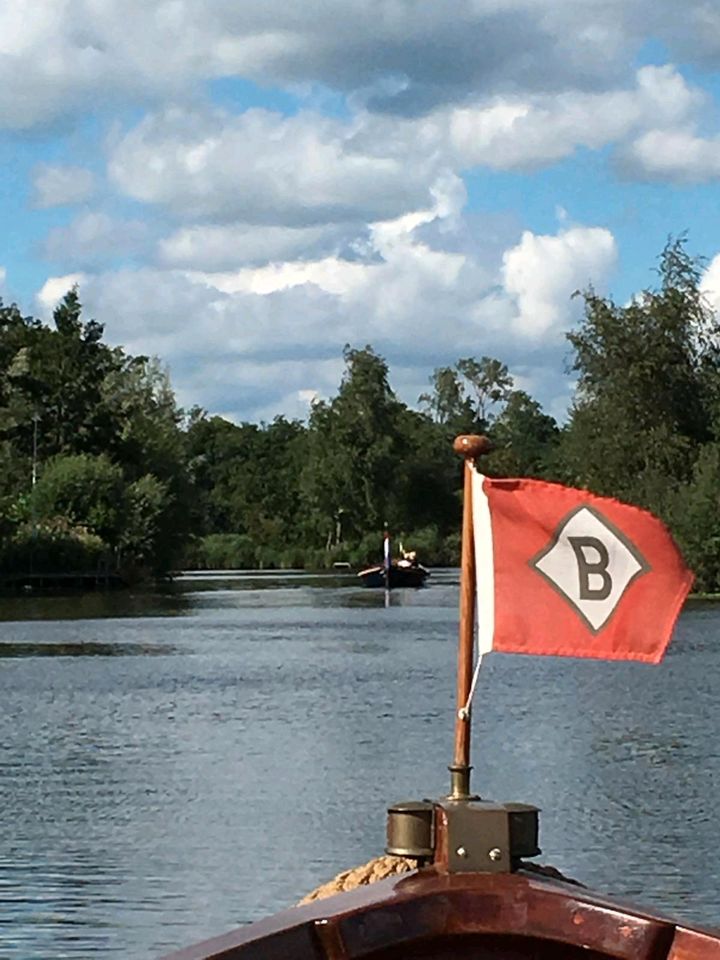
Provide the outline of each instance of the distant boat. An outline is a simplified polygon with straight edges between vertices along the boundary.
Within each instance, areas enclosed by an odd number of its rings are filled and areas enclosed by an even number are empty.
[[[418,562],[415,551],[405,552],[400,544],[402,557],[397,560],[391,560],[391,544],[387,531],[384,536],[384,562],[361,571],[358,574],[364,586],[389,589],[406,587],[415,588],[423,586],[430,573],[428,569]]]
[[[377,565],[361,571],[356,575],[361,579],[363,585],[367,587],[380,588],[387,587],[391,589],[407,587],[415,588],[423,586],[431,571],[418,563],[414,564],[402,560],[393,562],[389,568],[389,584],[384,565]]]
[[[364,586],[389,589],[407,587],[415,588],[423,586],[430,572],[418,562],[415,551],[406,552],[400,543],[401,558],[397,560],[392,560],[392,550],[390,536],[386,528],[383,539],[383,563],[375,565],[360,571],[357,575]]]

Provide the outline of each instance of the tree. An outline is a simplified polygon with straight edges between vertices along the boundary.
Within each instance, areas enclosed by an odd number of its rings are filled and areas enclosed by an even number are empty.
[[[407,445],[402,433],[401,413],[404,407],[397,399],[389,385],[387,363],[368,346],[357,350],[346,345],[344,352],[346,368],[338,394],[330,403],[319,402],[314,405],[309,422],[307,462],[303,471],[303,502],[314,530],[320,532],[328,545],[348,537],[379,530],[385,522],[395,524],[391,492],[394,476]]]
[[[437,536],[443,537],[460,530],[461,508],[459,494],[462,484],[462,460],[454,454],[447,426],[442,430],[425,415],[406,408],[400,414],[400,425],[406,448],[395,466],[389,491],[391,505],[387,513],[394,518],[396,533],[408,534],[423,529],[434,529]],[[413,535],[413,547],[418,545]],[[461,429],[456,432],[467,432]]]
[[[571,369],[578,374],[577,394],[562,441],[562,462],[565,478],[603,493],[609,493],[664,513],[678,484],[689,481],[700,446],[713,438],[715,412],[720,394],[718,372],[718,320],[700,293],[700,265],[687,254],[683,239],[670,241],[660,257],[658,289],[645,291],[623,307],[588,290],[584,294],[585,316],[578,330],[567,334],[574,351]]]
[[[36,401],[29,388],[32,382],[30,375],[30,350],[47,332],[39,321],[21,314],[16,305],[4,306],[0,300],[0,491],[3,496],[14,500],[18,492],[24,488],[28,491],[33,451],[33,416],[36,411]]]
[[[692,475],[688,483],[681,486],[677,490],[667,517],[688,561],[696,576],[696,589],[704,591],[717,591],[720,584],[720,444],[713,442],[703,446],[694,465]]]
[[[124,520],[118,541],[124,563],[156,570],[162,572],[172,565],[173,556],[168,556],[168,540],[165,530],[169,498],[167,485],[151,474],[147,474],[127,486],[124,491]]]
[[[486,428],[489,422],[491,408],[496,404],[506,401],[513,386],[513,379],[510,375],[507,366],[498,360],[484,355],[479,361],[473,358],[465,358],[458,361],[456,367],[459,373],[465,378],[474,397],[473,411],[478,424]]]
[[[187,432],[187,450],[197,498],[197,508],[203,531],[217,538],[208,542],[208,550],[217,555],[227,548],[228,555],[242,556],[245,561],[249,555],[246,543],[248,539],[264,549],[272,549],[281,561],[288,547],[302,541],[304,529],[300,508],[300,476],[303,467],[306,430],[301,423],[277,416],[270,425],[234,424],[219,417],[208,417],[197,411],[193,416]],[[234,537],[222,547],[217,537]]]
[[[63,454],[84,453],[97,454],[107,450],[111,438],[119,429],[117,411],[104,403],[103,386],[105,379],[120,365],[122,354],[102,342],[103,326],[94,320],[82,321],[82,309],[77,290],[73,288],[62,299],[53,313],[54,330],[43,329],[41,335],[35,337],[29,347],[29,368],[26,386],[33,410],[40,415],[39,431],[43,445],[42,454],[45,458]]]
[[[456,368],[446,366],[435,369],[430,379],[433,389],[432,393],[424,393],[419,398],[420,404],[424,406],[435,422],[460,432],[471,432],[475,417],[471,401],[466,395],[464,387]]]
[[[559,429],[554,418],[544,413],[540,404],[522,390],[512,390],[503,409],[494,422],[490,435],[494,450],[487,459],[488,471],[503,476],[547,476],[553,454],[559,438]]]
[[[167,372],[157,359],[140,356],[132,357],[115,350],[115,363],[103,379],[101,386],[101,403],[113,413],[117,428],[108,435],[105,447],[114,460],[122,465],[126,481],[130,484],[143,480],[149,492],[151,480],[163,490],[162,503],[153,519],[158,534],[154,537],[153,566],[171,568],[178,563],[185,543],[197,524],[198,518],[193,487],[188,469],[184,435],[181,429],[182,412],[177,406]]]
[[[57,457],[47,464],[33,492],[35,515],[40,520],[50,520],[61,517],[98,535],[105,543],[114,548],[118,546],[125,519],[124,512],[125,483],[121,468],[115,464],[104,454],[97,456],[82,454]]]
[[[14,306],[0,306],[0,504],[6,541],[28,520],[31,484],[37,473],[38,483],[34,492],[35,520],[52,516],[56,529],[74,525],[93,530],[117,552],[122,545],[124,557],[132,559],[131,538],[145,561],[152,554],[153,565],[171,566],[187,536],[193,517],[193,499],[186,466],[181,419],[167,375],[156,360],[126,355],[124,350],[103,344],[103,326],[94,320],[84,321],[77,289],[71,289],[57,306],[51,327],[24,315]],[[113,488],[112,496],[101,493],[104,482]],[[155,532],[139,532],[137,525],[144,523]]]

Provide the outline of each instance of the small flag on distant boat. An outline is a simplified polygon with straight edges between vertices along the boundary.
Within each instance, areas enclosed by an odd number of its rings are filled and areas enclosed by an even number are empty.
[[[660,662],[668,644],[677,617],[694,579],[665,525],[648,511],[584,491],[533,479],[497,479],[485,477],[469,464],[472,474],[473,533],[477,584],[478,654],[491,651]]]

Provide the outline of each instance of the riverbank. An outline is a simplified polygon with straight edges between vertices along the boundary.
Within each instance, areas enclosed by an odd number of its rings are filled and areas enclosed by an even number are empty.
[[[116,573],[95,571],[87,572],[29,573],[22,573],[0,576],[0,594],[8,595],[46,593],[63,593],[68,592],[123,589],[129,586],[128,581]]]

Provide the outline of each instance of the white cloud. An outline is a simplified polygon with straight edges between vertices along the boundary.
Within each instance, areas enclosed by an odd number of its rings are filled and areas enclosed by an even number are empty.
[[[519,244],[505,253],[503,260],[503,278],[505,290],[516,300],[517,312],[512,324],[518,334],[533,339],[545,337],[552,331],[569,325],[573,317],[570,296],[576,290],[604,280],[614,264],[617,252],[613,236],[608,230],[601,228],[574,227],[555,236],[541,236],[525,231]]]
[[[440,109],[422,118],[403,120],[387,117],[363,116],[353,141],[368,152],[383,151],[411,165],[416,156],[435,156],[451,169],[465,169],[480,166],[498,170],[530,169],[568,157],[579,147],[596,149],[652,128],[673,126],[695,116],[706,99],[701,92],[689,86],[675,68],[647,66],[637,71],[633,83],[624,88],[603,89],[596,92],[573,90],[551,94],[544,92],[470,99],[465,105]]]
[[[371,344],[390,361],[395,376],[402,367],[400,391],[406,401],[415,403],[434,367],[466,355],[494,354],[512,366],[533,364],[554,371],[551,388],[556,396],[560,374],[557,348],[560,329],[573,321],[572,291],[591,280],[601,282],[614,260],[614,240],[606,229],[576,226],[549,237],[525,233],[518,244],[496,255],[496,270],[470,249],[434,250],[421,238],[421,232],[437,215],[437,209],[425,213],[372,225],[368,244],[375,255],[354,263],[333,257],[218,273],[152,269],[115,271],[49,280],[40,297],[49,307],[74,281],[81,279],[80,296],[89,314],[103,318],[110,341],[124,344],[131,352],[157,354],[169,363],[173,381],[183,402],[236,413],[245,418],[269,417],[278,412],[298,411],[312,393],[328,396],[338,388],[343,344]]]
[[[291,360],[233,357],[213,363],[213,381],[208,383],[203,368],[189,369],[178,395],[180,402],[190,406],[200,394],[212,410],[219,409],[236,421],[246,419],[249,407],[253,412],[252,420],[269,422],[280,412],[288,418],[306,418],[315,399],[335,395],[340,381],[344,364],[340,353],[330,358],[299,358]],[[274,384],[274,390],[268,391],[268,384]]]
[[[118,221],[102,211],[89,211],[79,215],[69,225],[52,229],[47,236],[45,243],[45,253],[48,258],[58,260],[64,263],[84,267],[91,267],[115,258],[134,253],[140,252],[147,241],[148,227],[143,221]]]
[[[213,269],[339,252],[345,242],[357,256],[363,223],[400,218],[437,205],[441,197],[448,206],[442,220],[460,211],[466,195],[457,171],[480,166],[496,169],[529,169],[561,159],[581,146],[595,149],[660,125],[668,128],[695,115],[704,98],[671,67],[643,67],[629,88],[598,93],[570,92],[554,97],[548,95],[476,101],[463,107],[439,110],[423,118],[406,120],[361,113],[349,120],[331,119],[307,111],[291,117],[258,109],[234,116],[222,111],[174,108],[149,116],[112,144],[108,174],[117,187],[136,201],[160,206],[177,218],[192,221],[161,241],[158,254],[162,263]],[[331,232],[319,229],[333,224]]]
[[[48,279],[37,293],[36,298],[42,313],[46,316],[52,312],[66,293],[75,286],[79,286],[87,281],[87,275],[80,273],[73,273]]]
[[[283,0],[245,0],[241,6],[221,0],[187,0],[148,4],[141,0],[33,0],[31,16],[18,0],[0,0],[0,126],[24,129],[62,117],[101,102],[135,102],[187,96],[200,81],[240,75],[265,85],[299,88],[318,85],[353,96],[377,111],[416,116],[444,104],[461,104],[479,91],[485,96],[521,96],[530,90],[552,92],[609,88],[624,81],[634,56],[650,37],[662,39],[673,55],[712,68],[720,63],[720,13],[706,0],[686,0],[680,17],[676,0],[455,0],[450,17],[445,6],[432,0],[333,0],[331,21],[325,0],[311,0],[290,6]]]
[[[700,289],[713,309],[720,315],[720,254],[718,254],[709,263],[701,279]]]
[[[88,169],[76,166],[56,166],[45,164],[40,164],[33,173],[34,200],[36,207],[45,208],[63,205],[80,203],[92,197],[96,189],[96,179],[94,173]]]
[[[619,161],[621,169],[626,175],[641,179],[651,179],[683,183],[704,182],[720,178],[720,136],[709,138],[698,137],[689,127],[660,130],[651,130],[639,137],[622,153]]]
[[[248,415],[301,407],[310,396],[336,389],[342,344],[371,342],[399,369],[407,392],[423,389],[430,369],[464,354],[492,353],[528,372],[527,379],[549,393],[558,385],[558,339],[578,312],[570,294],[591,281],[600,285],[615,263],[615,241],[608,229],[573,224],[571,202],[553,237],[521,231],[521,219],[479,191],[491,178],[475,182],[474,212],[468,215],[462,175],[471,170],[528,171],[586,151],[611,147],[627,171],[646,178],[697,181],[720,176],[720,139],[707,134],[710,99],[671,65],[636,68],[649,35],[706,65],[720,62],[716,11],[704,0],[687,0],[680,18],[671,0],[456,0],[451,10],[433,0],[334,0],[331,23],[326,0],[289,4],[275,0],[173,0],[149,4],[143,0],[36,0],[31,15],[14,0],[0,0],[0,126],[72,131],[57,155],[96,166],[83,147],[103,136],[108,177],[98,209],[86,209],[67,224],[45,214],[54,225],[41,248],[59,272],[37,294],[45,312],[77,281],[89,313],[102,318],[113,341],[168,359],[183,400]],[[98,192],[99,174],[69,162],[40,165],[33,173],[34,201],[39,208],[85,203]],[[223,103],[280,102],[284,111],[221,109],[211,103],[220,89]],[[99,129],[118,106],[134,125]],[[93,122],[62,126],[92,105]],[[561,190],[548,198],[549,208],[569,201]],[[242,85],[208,83],[222,77],[242,77]],[[129,256],[141,267],[121,270],[116,264]],[[488,226],[493,216],[506,219],[495,231]]]
[[[356,151],[352,141],[354,126],[307,112],[290,118],[263,110],[250,110],[236,117],[219,111],[192,111],[174,108],[147,117],[115,145],[109,164],[109,176],[120,189],[136,200],[165,206],[182,217],[207,218],[299,227],[358,219],[370,220],[390,217],[430,203],[430,190],[437,175],[434,160],[417,156],[415,165],[409,169],[400,158]]]
[[[198,225],[181,228],[159,242],[158,256],[161,263],[170,266],[213,271],[229,269],[241,264],[254,265],[287,261],[315,259],[325,254],[335,254],[343,250],[352,252],[356,243],[365,236],[366,230],[361,223],[300,228],[288,228],[281,226],[249,226],[245,224],[211,225]]]
[[[637,128],[677,122],[695,111],[702,99],[698,92],[691,89],[673,67],[645,67],[638,71],[635,88],[588,93],[574,91],[553,97],[534,97],[525,104],[500,104],[485,111],[456,110],[451,121],[451,137],[461,157],[471,164],[484,164],[501,169],[536,165],[561,159],[580,146],[596,149],[625,137]],[[483,127],[489,128],[483,137]]]
[[[326,0],[289,5],[283,0],[246,0],[240,5],[221,0],[171,0],[159,4],[139,0],[33,0],[31,16],[18,0],[0,0],[0,127],[30,128],[100,103],[140,102],[189,96],[198,83],[220,77],[244,76],[265,85],[288,87],[321,86],[347,94],[381,112],[415,116],[445,104],[461,104],[479,91],[485,96],[521,96],[530,90],[550,92],[609,88],[626,79],[631,61],[650,37],[662,39],[673,55],[712,68],[720,64],[720,14],[707,0],[686,0],[680,17],[676,0],[454,0],[451,13],[435,0],[334,0],[331,20]]]

